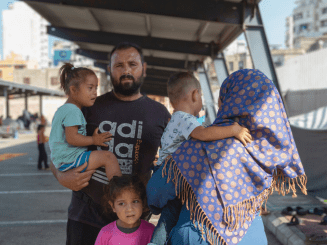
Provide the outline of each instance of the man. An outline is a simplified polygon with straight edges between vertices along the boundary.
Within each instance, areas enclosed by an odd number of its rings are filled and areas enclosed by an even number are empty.
[[[108,142],[108,148],[94,146],[89,149],[108,150],[113,152],[118,160],[123,174],[136,174],[147,183],[151,176],[150,172],[159,145],[161,137],[170,117],[169,113],[163,105],[148,98],[140,93],[140,88],[146,73],[146,64],[143,59],[142,51],[137,45],[130,43],[120,43],[112,51],[110,57],[110,74],[113,87],[113,91],[107,93],[98,97],[94,105],[86,109],[84,114],[87,122],[87,133],[91,136],[97,126],[100,132],[110,131],[112,135],[112,140]],[[67,235],[67,245],[93,245],[101,228],[116,219],[116,215],[105,216],[100,205],[104,187],[108,182],[104,169],[79,173],[86,165],[67,172],[58,172],[51,163],[51,170],[61,185],[73,190],[72,200],[68,212]]]

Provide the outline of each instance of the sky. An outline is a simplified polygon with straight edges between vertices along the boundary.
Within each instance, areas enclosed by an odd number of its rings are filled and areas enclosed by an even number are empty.
[[[284,43],[285,35],[285,21],[286,17],[292,14],[292,11],[295,7],[295,0],[261,0],[259,6],[264,25],[265,31],[270,45],[281,45],[281,48],[285,47]],[[7,1],[9,0],[0,0],[0,50],[1,58],[3,58],[2,41],[2,11],[9,8],[7,6],[15,0]],[[52,45],[53,41],[57,39],[56,38],[49,36],[49,55]],[[244,37],[240,37],[241,40]]]

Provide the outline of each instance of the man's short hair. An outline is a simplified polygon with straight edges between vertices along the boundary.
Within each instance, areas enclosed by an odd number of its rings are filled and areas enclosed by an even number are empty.
[[[197,89],[201,90],[201,87],[199,82],[191,72],[180,72],[175,74],[174,74],[169,78],[167,86],[167,90],[168,96],[172,104],[183,98],[189,93],[191,89]]]
[[[111,63],[111,59],[114,52],[118,50],[125,50],[131,48],[135,48],[138,52],[141,58],[142,65],[144,62],[144,58],[143,53],[141,47],[134,43],[128,42],[122,42],[120,43],[114,47],[110,53],[109,62],[109,66]]]

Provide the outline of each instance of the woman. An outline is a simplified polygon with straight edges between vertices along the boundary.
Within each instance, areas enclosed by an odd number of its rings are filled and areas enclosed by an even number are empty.
[[[176,195],[182,204],[177,224],[173,228],[169,234],[167,244],[244,244],[261,245],[267,244],[262,221],[259,215],[261,206],[275,189],[283,195],[291,190],[296,197],[295,182],[299,185],[302,192],[306,194],[306,178],[302,164],[299,157],[280,95],[271,80],[258,70],[244,69],[231,74],[223,83],[220,90],[220,97],[221,105],[216,119],[212,126],[221,126],[230,125],[235,121],[249,129],[254,141],[245,147],[237,140],[232,138],[210,142],[204,142],[193,140],[186,141],[165,163],[153,176],[147,185],[148,204],[153,213],[160,213],[161,209],[169,202],[176,202]]]

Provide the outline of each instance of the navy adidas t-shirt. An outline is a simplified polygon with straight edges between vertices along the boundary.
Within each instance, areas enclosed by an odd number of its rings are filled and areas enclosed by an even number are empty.
[[[168,110],[161,104],[145,96],[133,101],[122,101],[116,98],[112,91],[96,98],[95,104],[91,107],[83,109],[84,115],[87,122],[87,135],[91,136],[96,128],[99,127],[99,133],[105,132],[109,132],[113,135],[111,141],[107,142],[108,147],[91,146],[88,150],[107,150],[113,152],[117,158],[123,174],[137,174],[146,184],[151,176],[151,168],[160,143],[161,137],[170,117]],[[78,221],[101,227],[109,223],[106,221],[101,225],[103,219],[97,213],[100,211],[95,212],[76,199],[73,194],[72,202],[69,208],[69,218]],[[87,187],[81,190],[94,199],[93,200],[100,205],[104,187],[108,182],[104,168],[99,168],[93,175]]]

